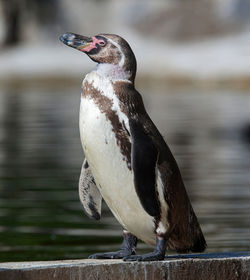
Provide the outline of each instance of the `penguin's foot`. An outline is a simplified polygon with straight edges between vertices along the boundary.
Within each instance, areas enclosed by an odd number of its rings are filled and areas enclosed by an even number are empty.
[[[124,230],[123,235],[124,235],[124,239],[121,248],[121,250],[115,252],[97,253],[89,256],[88,258],[91,259],[121,259],[128,256],[135,255],[136,251],[137,239],[134,235]]]
[[[167,244],[166,239],[157,236],[156,244],[154,252],[142,255],[126,256],[122,259],[125,261],[155,261],[164,260],[165,257],[166,245]]]
[[[131,254],[129,251],[122,250],[121,250],[114,252],[98,253],[91,255],[87,258],[92,259],[121,259],[125,257],[129,256],[133,254],[136,254],[134,253]]]
[[[150,253],[142,255],[135,255],[133,256],[131,255],[123,258],[124,261],[157,261],[164,260],[165,256],[165,254],[161,254],[158,252],[154,252]]]

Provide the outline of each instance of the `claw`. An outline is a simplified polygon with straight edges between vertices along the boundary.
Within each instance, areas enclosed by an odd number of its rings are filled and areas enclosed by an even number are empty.
[[[125,257],[127,257],[131,255],[135,255],[135,251],[137,242],[137,238],[133,235],[130,233],[126,231],[124,231],[124,239],[121,248],[121,250],[115,252],[97,253],[89,256],[88,258],[91,259],[121,259]]]
[[[91,259],[122,259],[124,256],[121,251],[117,251],[117,252],[100,253],[97,253],[89,256],[88,258]]]
[[[144,261],[159,261],[164,260],[165,256],[161,254],[153,252],[153,253],[146,254],[144,255],[140,255],[128,256],[123,258],[123,261],[139,261],[137,262]]]
[[[164,260],[165,256],[166,246],[166,240],[162,238],[157,236],[156,244],[154,252],[142,255],[135,255],[125,256],[123,259],[123,261],[159,261]]]

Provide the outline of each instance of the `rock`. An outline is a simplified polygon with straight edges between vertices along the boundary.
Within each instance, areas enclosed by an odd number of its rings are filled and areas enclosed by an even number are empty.
[[[250,252],[244,253],[235,253],[229,254],[225,253],[219,254],[211,254],[185,255],[169,256],[165,261],[149,262],[124,262],[121,260],[64,260],[60,261],[28,262],[6,263],[0,264],[0,280],[22,280],[26,279],[33,280],[43,280],[48,279],[63,280],[110,279],[122,279],[126,280],[135,279],[174,279],[189,280],[196,279],[203,280],[216,279],[221,280],[246,279],[250,279]]]

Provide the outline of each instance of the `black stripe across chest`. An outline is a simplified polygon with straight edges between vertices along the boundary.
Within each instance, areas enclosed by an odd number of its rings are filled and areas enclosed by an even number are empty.
[[[110,122],[111,126],[116,138],[116,143],[119,148],[121,153],[123,156],[123,160],[127,162],[127,166],[131,171],[131,143],[129,137],[129,133],[125,126],[124,121],[120,120],[118,110],[114,110],[114,100],[113,100],[105,95],[105,92],[101,91],[92,84],[94,84],[87,81],[84,81],[82,89],[82,98],[88,98],[92,100],[96,105],[99,109],[101,113],[105,115],[106,119]],[[109,140],[107,138],[107,143]]]

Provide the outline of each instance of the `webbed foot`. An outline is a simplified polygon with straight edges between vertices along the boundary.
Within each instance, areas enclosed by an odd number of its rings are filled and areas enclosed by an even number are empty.
[[[87,258],[92,259],[121,259],[125,257],[131,256],[132,255],[136,253],[133,253],[127,252],[123,250],[119,250],[119,251],[114,252],[98,253],[91,255]]]
[[[142,255],[133,255],[127,256],[122,259],[125,261],[157,261],[164,260],[165,256],[165,254],[160,254],[155,252],[151,252],[153,253],[150,253]]]
[[[157,236],[157,239],[155,248],[154,252],[142,255],[134,255],[126,256],[122,259],[125,261],[157,261],[164,260],[165,257],[166,245],[167,244],[166,239]]]
[[[124,230],[124,239],[121,248],[121,250],[115,252],[97,253],[89,256],[88,258],[91,259],[121,259],[128,256],[135,255],[136,251],[137,239],[134,235]]]

